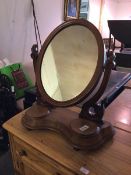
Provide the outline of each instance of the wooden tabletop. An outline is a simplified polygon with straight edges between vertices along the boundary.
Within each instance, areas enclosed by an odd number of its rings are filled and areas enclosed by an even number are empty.
[[[125,88],[130,89],[131,89],[131,80],[129,80],[124,86]]]
[[[109,121],[113,124],[120,122],[131,126],[131,90],[129,89],[125,89],[109,106],[106,110],[106,112],[104,118]]]
[[[84,152],[86,151],[76,151],[63,139],[61,135],[48,131],[30,131],[24,128],[21,123],[21,118],[24,112],[17,115],[4,124],[4,126],[8,131],[33,147],[52,159],[60,163],[64,167],[71,171],[75,174],[83,175],[80,170],[82,166],[89,171],[89,175],[131,175],[131,134],[130,130],[131,126],[131,90],[127,89],[122,92],[122,94],[106,109],[104,117],[107,120],[112,122],[115,127],[116,132],[114,138],[100,148],[96,151]],[[74,107],[72,110],[79,111],[79,108]]]

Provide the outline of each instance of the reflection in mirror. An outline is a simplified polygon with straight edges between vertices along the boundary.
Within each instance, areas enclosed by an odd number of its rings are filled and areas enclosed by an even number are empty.
[[[83,26],[76,25],[72,26],[71,26],[64,29],[55,36],[48,46],[44,55],[41,68],[41,78],[43,86],[47,94],[52,98],[57,101],[66,101],[76,97],[77,96],[85,89],[91,80],[93,76],[96,69],[98,58],[98,47],[96,39],[94,35],[90,30]]]

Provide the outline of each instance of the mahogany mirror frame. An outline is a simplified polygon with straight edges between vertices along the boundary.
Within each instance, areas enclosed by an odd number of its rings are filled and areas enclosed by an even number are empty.
[[[38,57],[35,68],[37,86],[41,96],[41,100],[50,104],[54,106],[63,107],[71,106],[79,103],[89,96],[90,93],[94,90],[100,79],[103,71],[104,69],[104,47],[102,38],[99,32],[95,26],[93,24],[86,20],[80,19],[76,19],[78,20],[71,20],[63,23],[56,28],[51,33],[47,38],[42,46],[42,47],[38,56]],[[60,32],[68,27],[73,26],[75,25],[80,25],[85,27],[92,32],[96,39],[96,40],[98,47],[98,54],[97,65],[93,76],[91,80],[84,90],[78,95],[75,97],[69,100],[65,101],[57,101],[50,97],[46,92],[43,86],[41,78],[41,66],[44,58],[44,54],[45,54],[47,48],[56,35]]]

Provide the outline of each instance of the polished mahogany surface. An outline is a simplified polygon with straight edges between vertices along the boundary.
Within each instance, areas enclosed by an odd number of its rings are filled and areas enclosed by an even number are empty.
[[[111,122],[114,126],[118,126],[118,123],[120,123],[120,125],[124,127],[124,125],[130,126],[131,129],[131,90],[129,89],[125,89],[114,101],[110,104],[106,110],[106,112],[104,118],[105,119]]]
[[[131,89],[131,80],[129,81],[125,84],[125,88],[130,89]]]

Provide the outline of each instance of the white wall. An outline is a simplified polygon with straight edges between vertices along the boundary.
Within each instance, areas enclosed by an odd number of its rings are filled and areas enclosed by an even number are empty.
[[[107,24],[107,20],[131,20],[131,0],[104,0],[105,2],[103,10],[102,19],[102,27],[101,31],[103,38],[105,38],[109,37],[109,29]]]
[[[89,21],[93,23],[98,29],[99,27],[99,22],[100,18],[99,20],[100,14],[100,10],[101,0],[90,0],[89,3]]]
[[[35,42],[35,36],[33,22],[32,8],[31,4],[31,0],[0,0],[0,29],[0,59],[7,57],[10,61],[15,62],[25,62],[30,61],[30,51],[31,47]],[[64,0],[34,0],[35,5],[36,15],[38,21],[42,42],[43,43],[45,39],[52,30],[63,21],[64,9]],[[101,32],[103,37],[109,37],[109,31],[107,23],[107,19],[131,19],[131,0],[104,0],[105,2],[104,10],[102,18],[102,27]],[[98,29],[99,24],[100,6],[101,0],[90,0],[89,21],[95,24]]]
[[[131,0],[118,0],[117,9],[117,14],[116,19],[121,20],[131,20]]]
[[[12,62],[25,62],[30,61],[30,51],[31,47],[35,42],[35,37],[33,19],[32,11],[31,0],[0,0],[0,23],[1,21],[0,28],[0,59],[2,59],[6,57]],[[35,5],[36,15],[37,18],[40,31],[42,42],[43,43],[45,39],[52,30],[63,21],[64,9],[64,0],[34,0]],[[100,0],[90,0],[90,13],[89,20],[92,22],[98,27],[99,23],[100,4]]]
[[[33,24],[33,18],[32,11],[31,0],[0,0],[0,32],[0,59],[2,59],[6,57],[12,62],[23,62],[31,60],[30,59],[30,51],[31,47],[35,42],[35,36]],[[64,9],[63,0],[34,0],[36,12],[36,16],[37,18],[41,36],[42,42],[43,42],[49,33],[58,25],[62,22],[63,18],[63,11]]]
[[[104,3],[102,15],[101,24],[102,28],[101,26],[101,33],[103,38],[108,38],[109,36],[109,30],[107,21],[110,20],[112,20],[116,18],[117,14],[117,8],[118,10],[117,4],[118,4],[117,0],[105,0]]]

